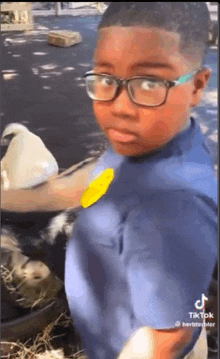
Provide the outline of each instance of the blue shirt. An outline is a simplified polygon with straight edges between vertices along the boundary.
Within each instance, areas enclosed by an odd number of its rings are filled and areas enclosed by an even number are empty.
[[[81,210],[71,238],[68,243],[66,252],[65,285],[69,306],[74,323],[84,342],[85,351],[90,359],[112,359],[117,357],[128,339],[142,326],[148,326],[157,329],[175,328],[175,322],[202,322],[202,319],[191,319],[189,312],[198,312],[194,305],[201,297],[202,293],[207,294],[217,256],[217,182],[214,176],[210,155],[198,123],[191,117],[191,127],[178,135],[159,151],[142,157],[126,157],[118,155],[110,147],[101,158],[94,171],[94,177],[109,167],[114,169],[115,177],[108,190],[98,201],[89,207]],[[192,348],[202,328],[197,327],[193,339],[184,353],[185,356]]]

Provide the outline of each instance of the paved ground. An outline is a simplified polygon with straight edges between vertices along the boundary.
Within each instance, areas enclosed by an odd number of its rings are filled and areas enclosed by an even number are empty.
[[[18,122],[27,125],[30,130],[39,135],[56,158],[61,169],[66,168],[90,155],[100,147],[105,141],[103,136],[95,122],[92,110],[92,103],[86,93],[83,78],[84,73],[92,68],[92,60],[97,26],[100,20],[100,15],[94,16],[62,16],[58,18],[54,16],[34,16],[35,30],[30,34],[22,32],[4,32],[1,37],[2,78],[1,85],[2,90],[1,105],[2,131],[7,123]],[[198,108],[193,111],[193,115],[199,120],[208,143],[215,166],[217,166],[217,49],[213,48],[207,54],[205,64],[212,68],[213,74],[203,100]],[[82,44],[67,48],[60,48],[47,44],[47,32],[52,29],[66,29],[80,31],[83,37]],[[5,151],[3,146],[1,155],[3,156]],[[215,359],[216,356],[209,357]]]

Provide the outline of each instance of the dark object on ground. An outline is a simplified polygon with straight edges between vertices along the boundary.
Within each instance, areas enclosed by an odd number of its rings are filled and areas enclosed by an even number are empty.
[[[70,356],[78,352],[83,350],[83,346],[81,338],[75,329],[69,313],[66,297],[64,291],[61,291],[58,298],[39,310],[28,313],[14,320],[7,321],[1,325],[1,358],[9,359],[14,357],[14,355],[19,355],[25,348],[25,352],[30,351],[34,355],[33,349],[38,353],[43,352],[47,349],[59,350],[62,348],[65,356]]]
[[[12,320],[1,323],[1,341],[11,341],[15,342],[18,340],[22,340],[29,339],[33,335],[35,335],[45,328],[58,314],[62,312],[63,308],[62,302],[60,299],[56,299],[44,307]]]

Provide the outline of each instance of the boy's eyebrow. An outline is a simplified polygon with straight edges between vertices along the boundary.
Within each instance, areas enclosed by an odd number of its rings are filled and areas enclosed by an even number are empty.
[[[98,66],[103,67],[113,68],[114,66],[106,62],[94,62],[94,66]]]
[[[134,63],[131,67],[131,69],[133,69],[139,67],[156,68],[169,68],[173,70],[174,70],[174,68],[171,64],[167,63],[162,63],[158,62],[160,63],[154,62],[136,62],[138,63]]]
[[[174,70],[174,66],[168,63],[164,63],[148,62],[136,62],[138,63],[134,63],[131,67],[132,70],[139,67],[146,68],[168,68],[172,70]],[[115,67],[111,64],[107,62],[94,62],[94,66],[98,66],[103,67],[112,68]]]

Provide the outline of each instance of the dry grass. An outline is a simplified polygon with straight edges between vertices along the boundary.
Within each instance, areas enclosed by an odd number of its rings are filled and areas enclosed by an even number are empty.
[[[64,312],[55,320],[46,327],[43,331],[33,338],[30,338],[28,341],[24,342],[19,341],[15,343],[13,342],[1,342],[1,347],[7,347],[10,353],[5,356],[2,354],[1,358],[16,359],[87,359],[81,343],[77,339],[77,335],[74,340],[69,342],[65,336],[74,331],[71,318]],[[57,348],[58,344],[61,347]],[[66,352],[70,352],[67,355]],[[62,342],[62,338],[64,339]]]
[[[51,323],[41,332],[37,336],[33,337],[26,341],[9,342],[1,341],[1,347],[3,352],[0,358],[15,359],[86,359],[80,339],[79,335],[75,332],[71,317],[65,312],[64,312]],[[26,298],[22,296],[19,290],[19,284],[15,286],[13,275],[13,271],[1,264],[1,277],[7,289],[16,302],[22,307],[28,307],[32,309],[40,304],[45,304],[46,293],[41,294],[35,303],[32,299],[31,307]]]
[[[22,339],[16,342],[10,342],[5,339],[1,341],[1,358],[14,359],[86,359],[86,358],[80,336],[75,330],[69,314],[64,306],[62,314],[58,316],[58,313],[56,319],[48,325],[37,335],[31,337],[25,341]],[[62,288],[63,283],[51,274],[44,286],[29,285],[29,282],[23,279],[25,278],[16,276],[15,267],[11,267],[8,263],[5,265],[1,265],[0,268],[1,279],[13,300],[21,308],[29,309],[31,311],[36,308],[41,308],[51,300],[51,299],[56,297],[56,293]]]

